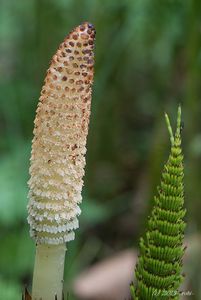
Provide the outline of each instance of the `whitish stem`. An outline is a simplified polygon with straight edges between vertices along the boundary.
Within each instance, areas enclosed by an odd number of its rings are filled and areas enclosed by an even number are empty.
[[[50,245],[40,244],[42,245],[37,245],[36,249],[36,253],[34,270],[32,290],[32,300],[55,300],[55,295],[57,295],[57,300],[61,300],[62,298],[63,281],[64,265],[66,248],[65,244],[57,245]]]

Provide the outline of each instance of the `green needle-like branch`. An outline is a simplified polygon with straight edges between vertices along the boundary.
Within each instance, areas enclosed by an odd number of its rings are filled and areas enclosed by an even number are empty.
[[[168,131],[169,131],[170,137],[171,145],[174,145],[174,137],[172,129],[169,118],[167,114],[168,113],[165,113],[165,117]]]

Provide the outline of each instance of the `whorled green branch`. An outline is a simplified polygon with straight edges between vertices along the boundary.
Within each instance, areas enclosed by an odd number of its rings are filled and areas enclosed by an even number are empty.
[[[179,287],[183,277],[181,273],[182,265],[182,259],[184,252],[183,241],[184,235],[185,223],[183,219],[185,214],[184,203],[184,187],[183,180],[184,176],[183,157],[181,146],[181,106],[178,110],[176,134],[174,134],[167,114],[165,114],[168,130],[170,134],[171,146],[171,151],[167,163],[165,164],[160,185],[158,188],[158,193],[154,200],[154,205],[149,220],[145,237],[140,239],[140,250],[139,259],[135,270],[136,280],[135,287],[132,283],[131,288],[132,298],[140,300],[164,299],[179,299]]]

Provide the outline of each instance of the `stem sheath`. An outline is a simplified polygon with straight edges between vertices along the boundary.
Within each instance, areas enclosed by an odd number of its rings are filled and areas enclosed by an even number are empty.
[[[36,246],[36,253],[34,270],[32,290],[32,300],[55,300],[55,295],[57,295],[57,299],[60,300],[62,299],[63,280],[64,266],[66,248],[65,244],[55,245],[51,245],[41,244]]]

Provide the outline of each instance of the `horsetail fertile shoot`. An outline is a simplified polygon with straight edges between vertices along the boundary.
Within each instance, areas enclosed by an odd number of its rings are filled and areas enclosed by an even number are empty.
[[[34,132],[34,137],[32,143],[29,188],[28,221],[30,228],[30,234],[36,243],[36,252],[32,290],[32,300],[56,300],[61,300],[62,296],[64,263],[67,242],[74,239],[74,230],[79,227],[78,218],[81,211],[79,205],[82,199],[81,195],[85,163],[86,144],[91,104],[91,89],[93,81],[95,28],[90,24],[86,22],[73,30],[60,45],[52,59],[45,79],[36,113]]]

